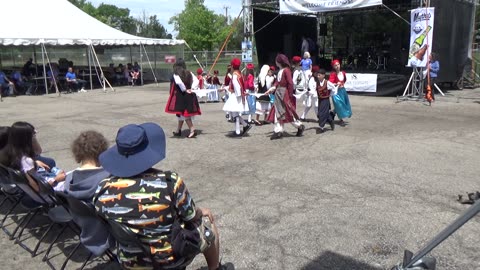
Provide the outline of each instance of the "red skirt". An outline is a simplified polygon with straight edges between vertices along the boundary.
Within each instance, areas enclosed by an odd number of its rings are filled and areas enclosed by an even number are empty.
[[[192,93],[182,92],[173,81],[170,88],[170,95],[166,105],[165,112],[172,114],[176,114],[177,116],[190,117],[198,115],[201,115],[201,110],[199,104],[198,99],[195,93]]]

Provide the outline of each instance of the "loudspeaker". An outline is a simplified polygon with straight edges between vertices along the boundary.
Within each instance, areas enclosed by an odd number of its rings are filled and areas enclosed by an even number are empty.
[[[321,23],[323,24],[319,24],[319,35],[322,36],[327,36],[327,24],[325,23]]]

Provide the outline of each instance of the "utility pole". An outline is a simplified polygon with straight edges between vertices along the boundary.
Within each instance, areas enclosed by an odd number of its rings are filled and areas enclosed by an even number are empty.
[[[223,9],[225,9],[225,15],[226,25],[230,24],[229,23],[228,10],[229,9],[232,7],[225,5],[224,4]],[[227,44],[225,46],[225,52],[229,51],[228,50],[228,41]]]

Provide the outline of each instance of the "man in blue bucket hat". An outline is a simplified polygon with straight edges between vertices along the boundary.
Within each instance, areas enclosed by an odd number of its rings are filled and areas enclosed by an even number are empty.
[[[130,124],[119,129],[116,139],[116,144],[101,154],[99,158],[101,164],[113,177],[106,179],[100,183],[94,201],[97,212],[107,219],[121,223],[130,228],[149,249],[150,254],[120,246],[118,255],[124,269],[152,269],[158,266],[163,269],[184,269],[198,253],[203,253],[206,259],[209,270],[220,269],[226,269],[219,263],[219,238],[212,214],[209,209],[196,207],[183,180],[175,173],[151,168],[165,158],[166,142],[164,131],[160,126],[154,123],[145,123],[140,125]],[[181,240],[193,235],[192,241]],[[155,259],[153,263],[149,258]]]

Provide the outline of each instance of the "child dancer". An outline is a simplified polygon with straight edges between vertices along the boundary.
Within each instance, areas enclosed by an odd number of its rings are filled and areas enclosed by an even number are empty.
[[[345,71],[341,71],[340,60],[332,60],[332,66],[334,70],[330,73],[329,81],[336,85],[338,88],[338,93],[332,97],[334,106],[335,113],[337,114],[340,120],[340,126],[345,126],[344,118],[350,118],[352,114],[351,106],[347,92],[344,86],[346,80],[346,76]]]
[[[334,130],[335,126],[332,115],[330,113],[330,96],[332,91],[335,92],[336,88],[334,84],[327,80],[325,78],[326,71],[324,69],[320,69],[313,73],[313,80],[315,85],[315,89],[318,97],[318,113],[317,113],[320,129],[316,132],[321,133],[325,131],[324,127],[326,123],[329,123],[332,131]]]
[[[252,119],[252,115],[255,115],[256,107],[256,96],[254,95],[255,91],[254,78],[254,65],[250,63],[246,66],[247,70],[247,74],[245,84],[246,92],[248,95],[247,94],[246,98],[248,105],[248,123],[251,124],[253,123]]]
[[[231,137],[240,137],[247,134],[247,132],[251,129],[251,125],[246,122],[240,115],[245,112],[247,107],[246,103],[245,94],[246,96],[243,77],[239,69],[241,64],[241,59],[235,58],[231,61],[231,65],[233,69],[233,74],[229,89],[230,93],[228,99],[224,105],[223,110],[231,115],[235,121],[235,131]],[[243,127],[243,131],[240,130],[240,125],[244,126]]]
[[[276,56],[276,63],[280,70],[278,73],[278,77],[274,86],[269,89],[266,93],[275,93],[275,98],[273,106],[268,117],[269,122],[275,122],[274,133],[271,138],[271,140],[279,139],[283,136],[284,126],[285,123],[291,123],[297,130],[296,136],[301,137],[306,127],[298,120],[298,116],[292,103],[292,96],[294,100],[293,89],[292,75],[288,58],[282,54]]]

